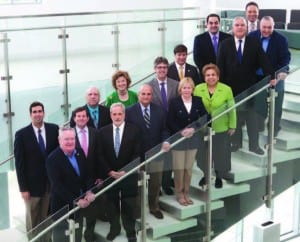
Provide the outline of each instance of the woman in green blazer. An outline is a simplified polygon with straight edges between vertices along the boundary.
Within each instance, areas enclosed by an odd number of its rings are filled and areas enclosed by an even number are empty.
[[[216,178],[215,187],[220,189],[223,185],[222,180],[231,169],[231,161],[230,136],[234,133],[236,126],[236,112],[233,108],[233,110],[223,115],[212,122],[212,128],[215,133],[213,137],[212,156]],[[219,78],[220,72],[218,67],[214,64],[208,64],[203,67],[202,71],[205,81],[205,83],[198,84],[194,91],[194,95],[202,98],[202,101],[207,111],[211,116],[213,118],[220,114],[230,107],[234,105],[234,97],[231,88],[227,85],[219,82]],[[197,163],[198,167],[204,172],[204,177],[200,180],[199,185],[202,186],[206,184],[205,175],[207,168],[206,152],[201,152],[205,150],[205,145],[203,145],[202,149],[199,149]]]

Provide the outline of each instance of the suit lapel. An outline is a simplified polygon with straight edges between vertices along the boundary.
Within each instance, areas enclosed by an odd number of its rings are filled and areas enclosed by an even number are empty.
[[[154,79],[153,82],[153,91],[158,98],[160,103],[162,104],[162,99],[160,89],[159,84],[157,79]]]

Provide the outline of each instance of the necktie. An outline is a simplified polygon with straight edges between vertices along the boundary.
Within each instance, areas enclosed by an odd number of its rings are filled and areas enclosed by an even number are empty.
[[[120,134],[119,127],[117,127],[115,131],[115,137],[114,148],[116,156],[118,156],[120,147]]]
[[[269,43],[269,39],[264,37],[261,38],[262,47],[265,53],[266,52],[267,52],[268,45]]]
[[[83,129],[81,131],[81,146],[83,150],[86,157],[87,157],[88,152],[88,148],[87,139],[86,131],[87,130]]]
[[[241,39],[237,40],[239,41],[238,49],[237,52],[239,63],[242,63],[242,40]]]
[[[145,124],[147,128],[150,128],[150,118],[149,113],[147,108],[145,108],[144,111],[144,116]]]
[[[40,129],[38,129],[38,142],[41,150],[44,154],[46,151],[46,149],[44,140],[41,134],[42,130]]]
[[[181,81],[184,77],[183,66],[179,66],[179,75]]]
[[[77,160],[75,156],[71,156],[73,157],[69,157],[69,160],[77,175],[80,176],[80,172]]]
[[[165,82],[162,82],[160,83],[161,87],[161,93],[162,101],[162,105],[165,111],[166,109],[166,112],[168,108],[167,107],[168,103],[167,105],[167,98],[165,86]]]
[[[95,109],[93,112],[93,118],[92,116],[93,120],[93,121],[95,128],[98,128],[97,112]]]
[[[217,55],[218,46],[217,35],[213,35],[213,45],[215,54]]]

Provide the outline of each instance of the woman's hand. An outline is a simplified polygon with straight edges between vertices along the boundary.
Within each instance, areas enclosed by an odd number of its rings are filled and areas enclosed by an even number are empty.
[[[189,138],[192,137],[195,131],[195,129],[193,128],[185,128],[181,133],[181,135],[185,137],[185,138]]]
[[[229,136],[231,136],[235,133],[235,129],[229,129],[228,132],[227,132]]]

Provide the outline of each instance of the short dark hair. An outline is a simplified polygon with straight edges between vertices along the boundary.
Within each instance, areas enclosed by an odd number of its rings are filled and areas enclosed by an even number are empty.
[[[157,57],[154,61],[154,67],[155,67],[160,64],[162,63],[168,65],[169,65],[169,63],[167,59],[168,58],[162,57],[164,56],[161,56]]]
[[[248,7],[248,6],[252,6],[252,5],[257,7],[259,10],[259,7],[257,3],[253,1],[251,1],[247,3],[245,7],[245,11]]]
[[[186,46],[182,44],[179,44],[175,46],[173,51],[174,53],[175,56],[177,53],[183,53],[181,52],[187,53],[188,50]]]
[[[218,14],[212,13],[208,15],[206,19],[206,22],[207,24],[210,17],[214,17],[218,18],[219,23],[220,21],[220,16]]]
[[[84,111],[85,111],[87,116],[88,116],[88,112],[85,106],[82,106],[77,108],[72,112],[73,114],[73,119],[75,117],[77,113]]]
[[[31,103],[29,107],[29,113],[33,112],[32,111],[33,106],[34,107],[41,106],[44,113],[44,106],[41,102],[37,101],[35,101]]]

